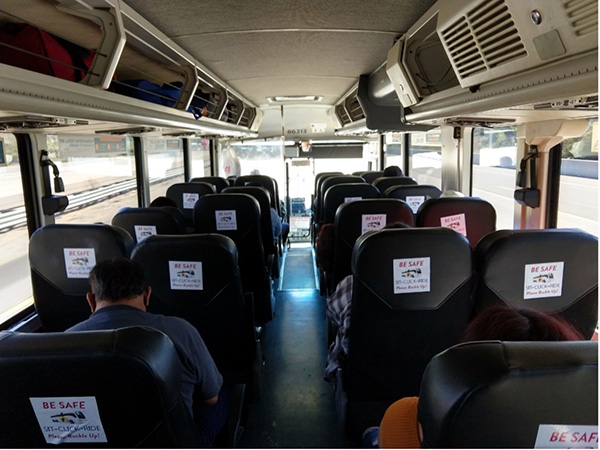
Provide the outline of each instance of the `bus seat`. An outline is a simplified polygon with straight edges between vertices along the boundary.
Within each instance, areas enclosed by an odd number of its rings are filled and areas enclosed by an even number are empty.
[[[333,223],[339,206],[351,200],[374,199],[381,197],[378,189],[372,185],[362,182],[364,183],[344,183],[331,186],[325,193],[323,199],[323,208],[324,214],[322,218],[323,223]]]
[[[186,222],[186,226],[191,229],[193,228],[193,207],[198,199],[207,194],[215,193],[216,189],[213,184],[202,182],[195,182],[191,183],[176,183],[168,187],[166,193],[166,197],[170,198],[176,203],[177,207],[184,215]]]
[[[578,448],[597,447],[598,403],[598,342],[516,342],[482,341],[457,345],[441,353],[432,359],[424,374],[418,404],[418,418],[423,430],[422,448],[567,448],[574,439],[588,444]],[[585,426],[593,426],[594,431],[586,433]]]
[[[217,233],[222,234],[232,239],[237,247],[239,256],[239,266],[244,292],[252,293],[254,298],[254,316],[257,324],[264,324],[272,319],[273,309],[271,280],[268,271],[263,251],[262,236],[260,221],[260,207],[258,201],[253,197],[247,194],[237,193],[208,194],[199,199],[194,209],[194,225],[197,233]]]
[[[111,224],[121,228],[128,232],[134,239],[137,243],[149,236],[155,234],[186,234],[186,229],[185,218],[179,209],[167,206],[165,207],[151,207],[145,208],[125,207],[120,209],[112,219]]]
[[[383,176],[383,171],[367,171],[365,172],[357,173],[358,176],[360,176],[365,179],[366,182],[371,184],[378,178],[379,178]]]
[[[268,191],[270,196],[271,205],[278,213],[281,217],[281,210],[279,200],[278,187],[277,183],[275,179],[269,176],[265,175],[245,175],[243,176],[239,176],[235,181],[234,186],[246,186],[247,183],[258,183]]]
[[[400,200],[394,199],[366,199],[362,200],[344,203],[339,207],[334,221],[335,237],[332,282],[333,289],[345,276],[352,274],[351,266],[352,252],[356,241],[364,232],[380,229],[389,224],[400,222],[413,226],[413,219],[411,211],[407,204]],[[380,222],[373,225],[373,221]],[[365,216],[374,216],[369,219]]]
[[[431,198],[438,198],[442,193],[442,191],[436,187],[431,185],[407,185],[403,186],[392,186],[384,191],[381,196],[385,198],[393,198],[400,199],[406,202],[411,209],[412,209],[415,222],[419,206],[427,200]]]
[[[543,230],[500,230],[490,234],[482,239],[475,249],[475,270],[479,273],[474,305],[477,311],[497,302],[503,302],[514,307],[528,307],[547,313],[560,315],[572,324],[589,340],[593,335],[598,321],[598,239],[594,236],[578,229],[547,229]]]
[[[151,236],[137,245],[131,255],[131,259],[140,263],[147,280],[151,280],[152,290],[148,312],[184,318],[198,330],[225,380],[232,383],[245,383],[252,379],[252,366],[256,351],[251,305],[245,304],[237,263],[237,250],[233,240],[218,234],[174,236],[160,235]]]
[[[325,212],[324,201],[324,197],[327,190],[333,186],[338,184],[361,183],[365,183],[365,181],[362,177],[347,175],[340,175],[338,176],[325,177],[322,182],[318,194],[316,206],[316,216],[317,222],[319,226],[323,223],[324,219]]]
[[[418,185],[417,181],[413,178],[408,176],[394,176],[392,177],[381,177],[374,180],[372,184],[379,189],[382,193],[393,186]]]
[[[265,189],[258,186],[234,186],[223,189],[223,193],[241,193],[250,195],[256,199],[259,203],[262,240],[267,265],[273,278],[279,278],[279,256],[277,242],[273,235],[272,219],[270,201],[270,193]]]
[[[314,181],[315,186],[311,201],[311,242],[313,246],[315,245],[316,237],[318,233],[318,218],[319,194],[323,181],[327,178],[334,176],[338,176],[345,175],[341,172],[321,172],[317,174],[316,173]],[[358,175],[352,174],[354,176]]]
[[[465,235],[473,248],[482,237],[496,230],[496,213],[494,208],[489,202],[477,197],[442,197],[428,199],[420,206],[417,215],[417,227],[435,227],[444,226],[455,229]]]
[[[121,228],[103,224],[51,224],[36,230],[30,238],[29,247],[29,255],[34,303],[44,331],[62,331],[88,318],[91,313],[85,295],[89,291],[88,274],[97,262],[120,256],[129,257],[135,244],[133,238]]]
[[[54,447],[58,444],[69,445],[66,440],[62,442],[56,437],[52,443],[47,440],[49,434],[66,435],[64,432],[43,432],[43,427],[64,428],[83,424],[95,430],[75,432],[70,444],[80,448],[135,448],[139,447],[164,448],[198,447],[202,443],[192,418],[180,396],[178,355],[170,339],[161,332],[145,327],[130,327],[113,330],[72,333],[0,333],[0,375],[3,381],[0,396],[4,400],[0,415],[0,445],[4,448],[31,448]],[[73,407],[63,408],[70,401]],[[100,431],[95,428],[101,424]]]
[[[461,334],[472,316],[472,253],[467,239],[459,233],[443,228],[410,228],[406,229],[388,229],[367,233],[358,238],[352,256],[353,287],[349,333],[349,353],[345,362],[336,374],[336,404],[338,412],[349,433],[361,432],[368,427],[380,422],[387,407],[399,398],[418,395],[424,370],[434,355],[458,343]]]
[[[189,180],[190,183],[205,182],[213,185],[217,193],[221,192],[226,188],[230,186],[229,180],[225,178],[216,176],[205,176],[203,177],[196,177]]]

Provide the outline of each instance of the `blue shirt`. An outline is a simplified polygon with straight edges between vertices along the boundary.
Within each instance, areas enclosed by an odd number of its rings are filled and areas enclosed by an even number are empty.
[[[210,399],[219,394],[223,379],[196,328],[182,318],[149,313],[128,305],[114,305],[101,308],[92,314],[87,320],[69,328],[66,332],[101,330],[107,330],[133,326],[146,326],[162,332],[170,338],[176,349],[182,364],[181,396],[193,417],[192,407],[194,390],[196,390],[196,397],[205,400]]]

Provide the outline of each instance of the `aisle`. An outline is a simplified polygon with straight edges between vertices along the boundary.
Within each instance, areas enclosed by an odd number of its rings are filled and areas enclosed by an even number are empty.
[[[333,386],[323,380],[322,374],[327,355],[324,298],[320,297],[313,277],[312,284],[309,278],[314,276],[313,258],[310,248],[293,247],[287,251],[281,285],[287,290],[277,291],[276,316],[266,327],[264,339],[265,360],[263,390],[260,403],[251,404],[247,425],[241,437],[239,446],[243,448],[269,448],[273,447],[302,448],[329,448],[352,447],[351,443],[344,437],[336,416]],[[304,260],[305,266],[297,265]],[[307,289],[309,285],[316,288]]]

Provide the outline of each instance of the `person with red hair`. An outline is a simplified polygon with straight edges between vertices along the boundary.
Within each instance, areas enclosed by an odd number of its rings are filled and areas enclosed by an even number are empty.
[[[497,304],[482,310],[469,324],[463,332],[460,342],[491,340],[510,341],[567,341],[584,340],[583,336],[568,322],[560,316],[547,314],[539,311],[527,308],[513,308],[505,304]],[[417,418],[418,397],[405,397],[390,405],[386,411],[379,427],[369,427],[363,435],[363,442],[365,447],[393,448],[420,448],[422,439],[422,430]]]

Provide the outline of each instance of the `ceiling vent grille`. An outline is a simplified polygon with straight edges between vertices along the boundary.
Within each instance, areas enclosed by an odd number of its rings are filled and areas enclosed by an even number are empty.
[[[571,26],[576,36],[584,36],[591,33],[597,34],[598,30],[598,4],[597,0],[562,0],[562,3]]]
[[[475,8],[440,33],[448,50],[457,74],[463,79],[518,59],[527,55],[526,51],[507,6],[503,0],[493,0],[495,1],[477,2]]]

